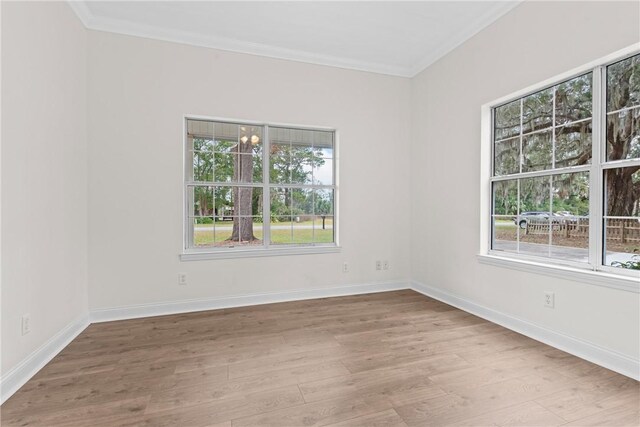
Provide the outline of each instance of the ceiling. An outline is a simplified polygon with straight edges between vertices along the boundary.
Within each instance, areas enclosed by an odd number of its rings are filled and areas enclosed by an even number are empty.
[[[264,56],[407,77],[413,76],[519,4],[513,1],[267,1],[69,1],[71,6],[87,28]]]

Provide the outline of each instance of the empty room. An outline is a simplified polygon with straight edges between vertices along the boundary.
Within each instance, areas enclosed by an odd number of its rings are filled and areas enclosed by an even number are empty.
[[[640,1],[1,1],[0,248],[0,426],[67,426],[293,427],[304,426],[640,426]]]

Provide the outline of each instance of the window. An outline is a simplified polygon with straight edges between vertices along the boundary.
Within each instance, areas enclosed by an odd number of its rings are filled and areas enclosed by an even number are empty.
[[[253,252],[274,253],[286,248],[309,249],[336,248],[335,181],[335,131],[328,130],[187,118],[185,125],[185,253]]]
[[[507,256],[625,274],[640,269],[640,55],[635,55],[584,70],[580,74],[492,107],[492,142],[490,251],[492,255]]]

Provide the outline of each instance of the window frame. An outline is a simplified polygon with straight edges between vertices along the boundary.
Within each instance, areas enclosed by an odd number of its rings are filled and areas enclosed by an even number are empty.
[[[206,260],[211,259],[226,259],[252,257],[302,255],[309,254],[336,253],[342,251],[339,242],[339,187],[338,182],[339,158],[338,149],[339,133],[337,129],[331,127],[255,121],[222,117],[185,114],[182,118],[182,199],[183,212],[182,217],[182,230],[183,240],[180,261]],[[262,181],[249,183],[234,182],[224,183],[230,187],[250,186],[262,191],[264,195],[270,195],[271,189],[275,187],[300,188],[318,188],[315,184],[285,184],[271,183],[269,179],[270,163],[269,149],[271,142],[269,136],[269,129],[277,127],[304,130],[332,132],[333,136],[333,182],[332,186],[324,185],[320,188],[331,188],[333,192],[333,234],[334,238],[332,243],[293,244],[283,245],[271,245],[270,238],[271,224],[270,197],[263,197],[263,207],[262,216],[263,224],[269,224],[263,227],[263,244],[258,246],[216,247],[205,247],[199,248],[191,246],[191,232],[193,227],[190,223],[189,188],[196,181],[188,181],[187,176],[188,161],[191,159],[188,152],[187,125],[188,120],[218,122],[249,126],[261,127],[263,131],[262,152]],[[215,187],[214,180],[208,185]]]
[[[621,60],[640,54],[640,47],[635,44],[596,60],[485,104],[481,108],[481,225],[480,251],[477,259],[482,263],[538,273],[640,293],[640,272],[605,265],[603,257],[605,237],[603,231],[605,190],[604,185],[604,170],[639,163],[640,159],[626,159],[611,161],[606,160],[606,76],[606,67]],[[532,94],[588,73],[592,71],[592,157],[590,165],[571,166],[562,168],[494,176],[494,109]],[[492,249],[493,237],[493,193],[492,186],[494,182],[575,172],[589,172],[589,215],[591,219],[589,231],[589,263],[512,253]]]

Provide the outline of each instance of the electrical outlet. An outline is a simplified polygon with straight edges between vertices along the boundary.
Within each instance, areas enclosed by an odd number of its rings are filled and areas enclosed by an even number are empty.
[[[553,292],[545,291],[544,294],[544,306],[550,308],[554,308],[555,299],[554,294]]]
[[[22,335],[26,335],[27,334],[31,331],[30,322],[30,314],[27,313],[22,316],[22,320],[21,325]]]
[[[383,270],[389,270],[390,266],[389,262],[390,261],[386,260],[384,261],[383,262]]]
[[[382,270],[382,262],[379,260],[378,259],[375,263],[375,266],[376,270]]]
[[[350,272],[349,271],[349,266],[347,262],[343,262],[342,271],[344,273]]]
[[[179,273],[178,276],[178,284],[181,285],[187,285],[188,279],[187,273]]]

